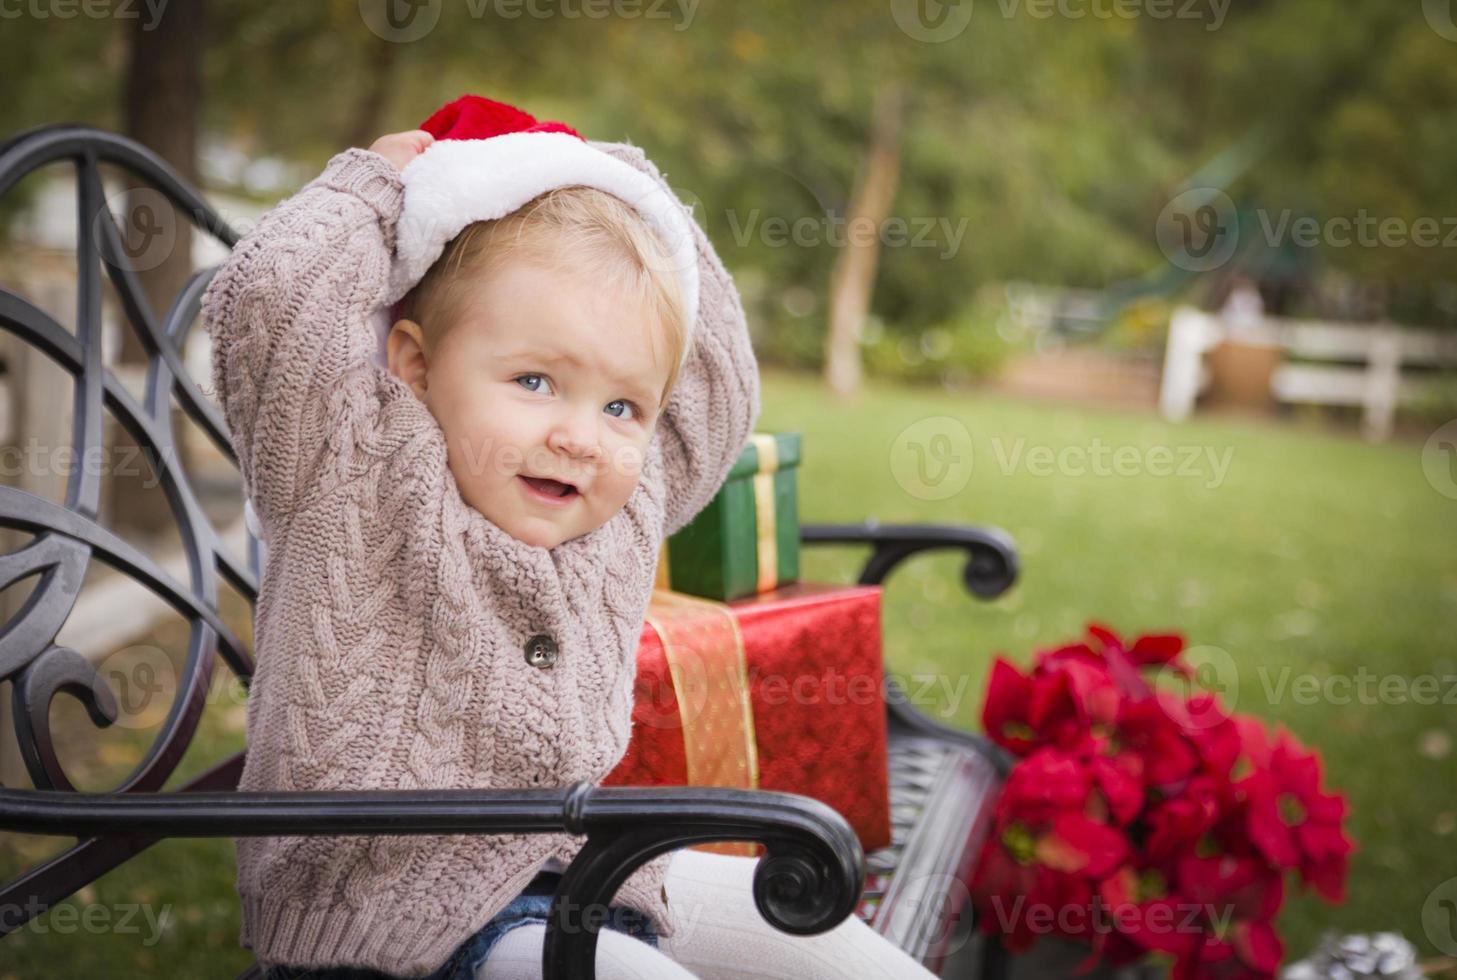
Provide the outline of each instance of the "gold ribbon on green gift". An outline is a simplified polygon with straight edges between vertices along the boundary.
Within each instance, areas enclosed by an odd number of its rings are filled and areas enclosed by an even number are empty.
[[[759,468],[753,479],[757,535],[758,591],[763,592],[774,588],[777,583],[778,563],[774,476],[778,469],[778,450],[776,438],[771,434],[752,434],[751,441],[758,453]]]
[[[758,469],[752,478],[756,528],[757,592],[769,591],[778,585],[778,534],[775,501],[775,475],[779,469],[778,444],[775,435],[767,433],[751,434],[750,441],[757,451]],[[670,589],[669,548],[666,539],[662,545],[656,573],[655,588]]]
[[[738,623],[726,604],[657,588],[653,593],[645,619],[661,640],[682,723],[688,785],[748,789],[758,789],[759,773],[757,749],[744,646]],[[758,844],[728,841],[696,845],[698,849],[727,854],[756,857]]]

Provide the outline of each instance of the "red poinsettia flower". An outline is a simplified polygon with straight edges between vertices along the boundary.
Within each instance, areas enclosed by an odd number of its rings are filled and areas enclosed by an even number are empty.
[[[1116,720],[1124,692],[1115,681],[1107,659],[1084,644],[1074,644],[1038,654],[1034,677],[1064,676],[1072,693],[1074,704],[1082,725],[1087,728],[1110,727]]]
[[[1013,952],[1024,950],[1046,934],[1057,910],[1069,907],[1087,908],[1091,900],[1091,887],[1082,876],[1057,871],[1036,859],[1036,840],[1024,825],[1014,823],[990,835],[984,843],[970,886],[971,898],[978,912],[978,928],[985,932],[999,935],[1004,946]]]
[[[1105,651],[1116,650],[1123,652],[1136,664],[1140,666],[1171,664],[1181,670],[1187,670],[1186,666],[1174,662],[1186,644],[1181,634],[1145,634],[1136,639],[1132,646],[1126,646],[1121,638],[1111,627],[1097,623],[1091,623],[1085,629],[1101,643]]]
[[[1054,870],[1085,876],[1095,881],[1112,873],[1126,857],[1128,846],[1126,836],[1118,830],[1075,813],[1062,813],[1055,817],[1050,827],[1037,838],[1034,852],[1039,861]]]
[[[1201,770],[1223,782],[1227,780],[1241,753],[1242,745],[1239,729],[1234,719],[1214,695],[1201,692],[1191,696],[1184,702],[1183,715],[1190,721],[1181,727],[1182,733],[1194,746],[1199,757]],[[1170,702],[1177,699],[1164,693],[1159,700],[1168,712]]]
[[[1348,857],[1355,847],[1342,830],[1346,807],[1344,797],[1321,791],[1320,757],[1304,750],[1298,741],[1282,728],[1269,750],[1265,766],[1239,782],[1247,802],[1246,816],[1249,839],[1271,863],[1280,868],[1298,868],[1302,879],[1330,901],[1343,901]]]
[[[999,659],[993,668],[983,719],[992,738],[1021,757],[1003,788],[973,881],[972,894],[984,931],[1004,933],[1009,949],[1023,949],[1051,927],[1090,948],[1085,965],[1128,962],[1155,950],[1175,957],[1174,980],[1271,980],[1280,963],[1283,948],[1271,923],[1283,900],[1286,871],[1294,870],[1328,900],[1341,899],[1352,845],[1344,832],[1345,800],[1321,788],[1320,759],[1283,730],[1273,735],[1257,719],[1231,714],[1214,694],[1198,690],[1186,693],[1155,687],[1145,675],[1150,667],[1190,672],[1180,658],[1184,640],[1177,634],[1149,634],[1128,643],[1108,627],[1093,623],[1082,641],[1038,652],[1028,674]]]
[[[1175,890],[1139,905],[1138,914],[1125,916],[1130,940],[1150,950],[1164,952],[1176,958],[1172,976],[1192,980],[1270,980],[1284,955],[1282,946],[1269,921],[1279,909],[1284,891],[1278,874],[1258,861],[1219,856],[1181,860],[1171,884]]]
[[[1203,836],[1214,827],[1220,812],[1220,790],[1212,777],[1200,776],[1190,780],[1178,795],[1167,798],[1150,808],[1144,820],[1148,833],[1144,846],[1145,853],[1150,860],[1164,862],[1193,851]]]
[[[1083,811],[1092,787],[1091,775],[1078,759],[1052,747],[1046,747],[1035,751],[1015,767],[1007,779],[998,802],[998,812],[1008,819],[1039,827],[1050,823],[1059,813]]]
[[[1083,726],[1069,676],[1061,673],[1028,676],[1000,657],[994,661],[982,719],[984,729],[995,742],[1017,755],[1025,755],[1041,745],[1058,744],[1075,740]]]
[[[1107,804],[1109,815],[1118,826],[1128,826],[1145,807],[1144,778],[1144,761],[1140,756],[1127,752],[1093,753],[1088,763],[1095,786],[1101,797]]]
[[[1258,919],[1269,920],[1277,914],[1283,902],[1284,886],[1279,872],[1258,860],[1225,854],[1208,856],[1190,855],[1181,858],[1176,864],[1175,881],[1178,892],[1186,901],[1205,907],[1218,924],[1220,917],[1232,920]]]
[[[1170,980],[1273,980],[1283,958],[1283,946],[1273,926],[1269,922],[1241,921],[1232,923],[1223,935],[1212,931],[1204,934],[1201,941],[1193,944],[1186,955],[1178,956]]]
[[[1149,786],[1163,788],[1179,783],[1193,774],[1199,764],[1199,757],[1194,745],[1183,733],[1155,698],[1124,701],[1118,725],[1118,736],[1121,747],[1141,754],[1145,764],[1145,781]]]

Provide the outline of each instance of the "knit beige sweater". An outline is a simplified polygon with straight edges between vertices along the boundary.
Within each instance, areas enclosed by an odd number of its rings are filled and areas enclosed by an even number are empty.
[[[710,244],[695,224],[702,292],[695,344],[650,444],[639,483],[624,508],[596,530],[547,550],[512,538],[463,501],[447,464],[443,431],[406,385],[375,365],[369,313],[382,304],[403,191],[400,176],[381,155],[353,147],[334,156],[322,174],[263,216],[235,247],[206,290],[201,309],[214,346],[213,379],[268,546],[256,616],[257,670],[247,707],[248,750],[240,786],[251,791],[549,787],[605,777],[623,756],[629,738],[636,654],[661,542],[708,504],[751,432],[759,411],[759,376],[738,294]],[[243,908],[242,942],[264,961],[304,965],[359,965],[406,976],[430,972],[512,899],[551,856],[569,863],[586,838],[555,833],[482,836],[280,837],[237,840],[238,886]],[[635,870],[614,899],[651,915],[664,936],[674,931],[661,889],[668,853]],[[541,632],[554,637],[560,653],[550,668],[529,664],[523,646]],[[659,171],[632,145],[593,143],[661,181]]]

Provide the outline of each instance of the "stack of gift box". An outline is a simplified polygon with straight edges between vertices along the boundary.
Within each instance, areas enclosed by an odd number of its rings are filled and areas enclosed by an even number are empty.
[[[692,785],[793,792],[818,799],[844,815],[868,853],[891,842],[879,587],[799,582],[799,524],[795,483],[801,445],[798,433],[754,434],[712,502],[690,523],[665,543],[638,653],[633,730],[624,758],[603,781],[604,785]],[[701,849],[757,856],[759,844],[725,841]]]

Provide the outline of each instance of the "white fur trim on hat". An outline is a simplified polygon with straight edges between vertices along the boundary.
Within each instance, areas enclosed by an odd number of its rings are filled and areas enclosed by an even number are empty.
[[[548,190],[581,184],[609,193],[633,206],[657,233],[666,247],[670,269],[680,281],[687,336],[682,355],[688,354],[697,317],[699,289],[696,247],[688,209],[667,187],[645,173],[570,134],[550,132],[518,132],[483,139],[437,140],[403,169],[404,202],[396,230],[395,256],[385,306],[374,314],[383,362],[383,342],[390,326],[390,308],[422,279],[448,243],[471,223],[504,217]]]

